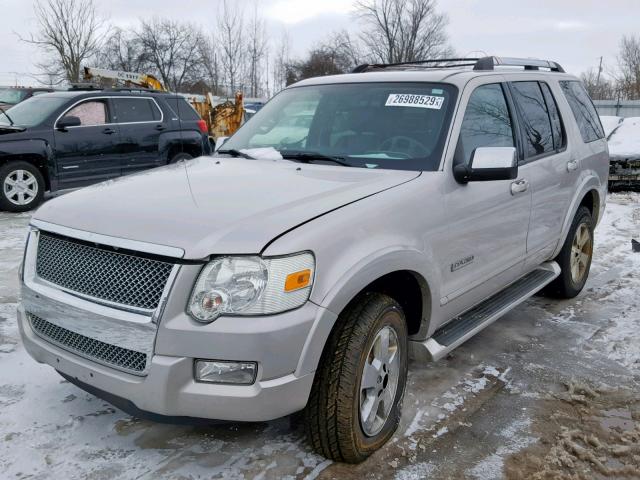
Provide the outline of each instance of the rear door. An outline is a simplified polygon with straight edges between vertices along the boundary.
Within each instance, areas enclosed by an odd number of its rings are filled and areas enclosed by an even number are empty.
[[[113,117],[112,108],[107,98],[90,98],[77,102],[59,117],[58,121],[66,116],[74,116],[80,119],[82,125],[62,130],[54,127],[54,155],[59,182],[59,188],[75,188],[118,176],[120,175],[120,158],[118,154],[118,127],[112,123]]]
[[[461,184],[452,179],[451,188],[445,197],[446,212],[449,218],[450,241],[441,261],[444,281],[443,290],[445,297],[440,303],[448,303],[473,290],[465,304],[472,304],[498,291],[521,274],[525,253],[531,203],[531,190],[512,193],[512,180],[478,181]],[[518,143],[513,112],[507,101],[506,88],[503,83],[491,83],[476,86],[468,98],[456,146],[454,164],[469,163],[476,148],[481,147],[516,147]]]
[[[510,82],[511,92],[519,114],[520,131],[523,147],[523,155],[519,169],[520,175],[529,183],[532,195],[532,205],[531,220],[527,240],[527,255],[529,264],[537,264],[548,259],[558,242],[566,211],[578,172],[568,168],[573,151],[567,147],[565,128],[554,96],[547,82],[533,80]]]
[[[123,175],[155,167],[166,164],[166,159],[161,156],[159,151],[160,137],[167,128],[163,113],[154,99],[150,97],[137,97],[112,97],[115,113],[115,120],[119,127],[119,148],[121,156],[121,166]]]

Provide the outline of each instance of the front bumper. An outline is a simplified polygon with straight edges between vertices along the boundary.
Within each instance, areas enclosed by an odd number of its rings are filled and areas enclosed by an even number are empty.
[[[264,371],[263,364],[259,365],[258,379],[255,384],[248,386],[220,385],[199,383],[194,380],[193,367],[193,358],[162,355],[152,355],[146,376],[136,376],[101,365],[64,350],[40,338],[34,331],[26,318],[24,307],[20,305],[18,311],[18,321],[23,342],[28,353],[38,362],[50,365],[82,387],[86,385],[93,388],[85,388],[109,401],[109,396],[130,402],[135,408],[125,409],[135,414],[137,410],[154,414],[163,417],[185,417],[240,421],[264,421],[277,418],[299,411],[305,407],[313,381],[313,372],[301,374],[294,371],[281,377],[265,380],[260,377]],[[247,356],[251,358],[251,352],[237,352],[238,357]],[[102,391],[109,395],[99,395]]]

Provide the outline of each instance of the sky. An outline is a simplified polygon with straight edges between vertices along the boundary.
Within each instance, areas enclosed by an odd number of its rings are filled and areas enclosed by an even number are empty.
[[[451,44],[461,56],[489,55],[544,58],[557,61],[569,72],[577,74],[589,68],[597,68],[600,56],[604,57],[605,74],[614,70],[619,42],[623,34],[640,34],[640,0],[488,0],[438,0],[438,10],[447,14],[449,19],[448,32]],[[269,36],[276,44],[285,31],[289,38],[292,55],[299,58],[332,31],[345,30],[357,34],[359,28],[358,21],[354,14],[354,0],[230,0],[243,4],[250,10],[256,1],[267,22]],[[29,74],[38,73],[35,65],[41,57],[37,48],[20,41],[19,36],[27,36],[37,28],[31,0],[0,0],[3,27],[0,31],[0,84],[36,83]],[[206,31],[212,31],[222,0],[109,0],[96,2],[100,11],[114,24],[123,27],[137,25],[140,19],[158,15],[198,24]]]

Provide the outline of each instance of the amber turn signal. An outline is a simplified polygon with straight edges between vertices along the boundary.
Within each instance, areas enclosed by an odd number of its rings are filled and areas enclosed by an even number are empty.
[[[284,291],[289,292],[293,291],[309,286],[311,279],[311,269],[307,269],[290,274],[286,277]]]

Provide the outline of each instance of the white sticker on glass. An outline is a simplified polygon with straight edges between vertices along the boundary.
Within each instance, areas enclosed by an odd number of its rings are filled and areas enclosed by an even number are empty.
[[[444,97],[428,95],[404,94],[390,94],[384,106],[395,106],[412,107],[432,109],[441,109],[444,102]]]

